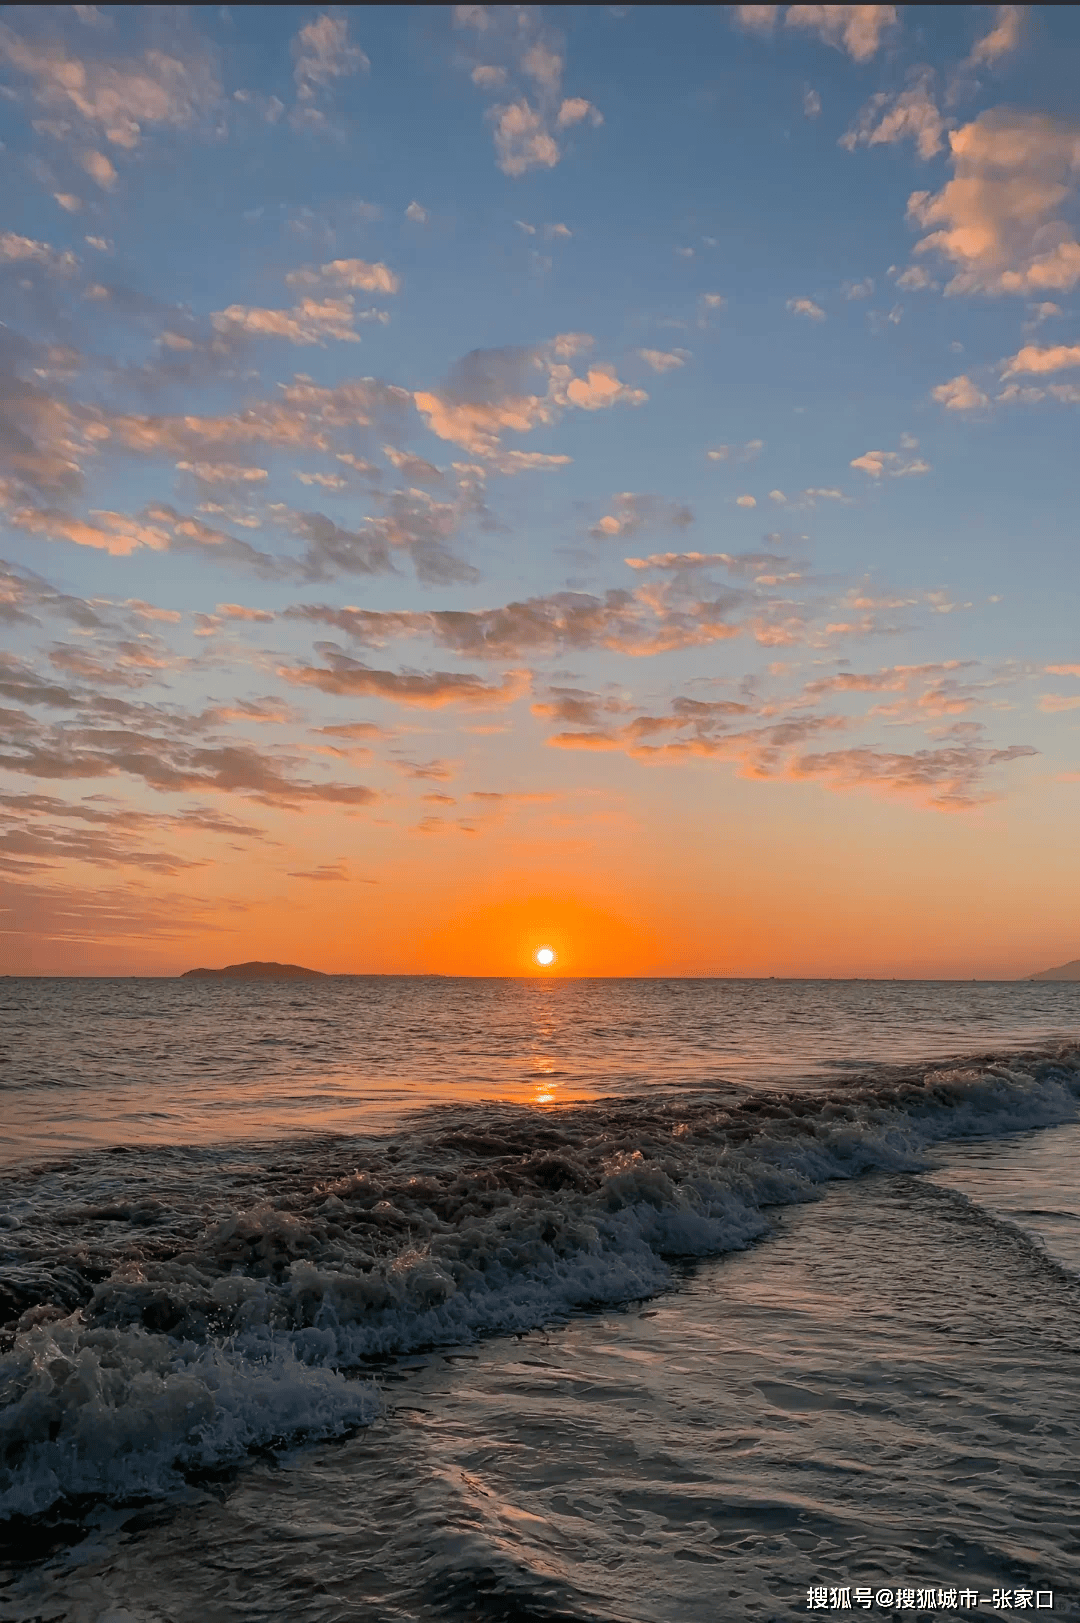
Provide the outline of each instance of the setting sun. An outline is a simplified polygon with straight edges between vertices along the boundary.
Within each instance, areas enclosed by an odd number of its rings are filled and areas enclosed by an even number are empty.
[[[555,962],[556,954],[550,947],[545,946],[538,949],[535,954],[536,962],[543,967],[547,967],[551,965]]]

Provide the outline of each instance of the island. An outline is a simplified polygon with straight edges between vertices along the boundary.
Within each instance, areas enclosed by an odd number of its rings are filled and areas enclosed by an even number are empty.
[[[185,972],[178,978],[246,980],[308,980],[329,978],[322,972],[294,964],[283,964],[275,962],[250,961],[219,968],[195,968]]]
[[[1038,973],[1026,978],[1031,981],[1080,981],[1080,958],[1057,967]]]

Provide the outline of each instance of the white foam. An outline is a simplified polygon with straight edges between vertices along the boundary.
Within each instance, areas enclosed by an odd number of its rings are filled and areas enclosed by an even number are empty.
[[[670,1259],[720,1254],[749,1245],[769,1229],[768,1207],[813,1199],[829,1181],[878,1169],[920,1170],[930,1144],[1077,1119],[1080,1054],[1062,1049],[1055,1054],[977,1061],[815,1095],[607,1102],[557,1113],[478,1107],[417,1119],[413,1132],[372,1146],[365,1166],[327,1167],[328,1150],[295,1153],[277,1198],[267,1168],[259,1203],[222,1213],[220,1197],[201,1235],[180,1226],[172,1252],[135,1220],[117,1230],[117,1266],[78,1312],[36,1323],[32,1311],[0,1367],[6,1406],[0,1418],[0,1514],[31,1514],[70,1494],[117,1498],[175,1492],[191,1471],[219,1466],[254,1446],[301,1433],[330,1434],[373,1418],[376,1389],[340,1373],[365,1358],[537,1327],[582,1308],[652,1295],[671,1282]]]

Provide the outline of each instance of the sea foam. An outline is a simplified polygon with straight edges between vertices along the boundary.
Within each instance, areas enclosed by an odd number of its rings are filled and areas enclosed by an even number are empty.
[[[553,1110],[503,1106],[444,1107],[422,1113],[395,1136],[273,1146],[258,1171],[230,1181],[219,1157],[191,1158],[169,1181],[163,1156],[158,1193],[124,1186],[133,1171],[91,1156],[70,1165],[61,1196],[56,1167],[13,1181],[8,1202],[0,1290],[17,1309],[0,1366],[0,1515],[32,1515],[71,1495],[119,1500],[175,1493],[195,1474],[290,1438],[331,1435],[370,1421],[380,1406],[377,1385],[356,1375],[370,1359],[558,1322],[574,1311],[653,1295],[671,1283],[673,1261],[743,1249],[770,1230],[769,1208],[815,1198],[829,1182],[876,1170],[919,1171],[934,1141],[1005,1133],[1078,1119],[1080,1049],[1059,1044],[1056,1049],[909,1068],[811,1092],[665,1094],[648,1101],[618,1098]],[[76,1186],[97,1197],[71,1203]]]

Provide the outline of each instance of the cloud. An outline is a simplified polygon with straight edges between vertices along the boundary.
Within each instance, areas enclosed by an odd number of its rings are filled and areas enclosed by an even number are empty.
[[[0,769],[52,781],[130,776],[161,793],[232,793],[268,806],[287,808],[316,803],[358,807],[372,804],[379,798],[374,791],[357,784],[292,777],[288,769],[298,763],[285,753],[260,751],[248,743],[193,743],[188,735],[201,724],[194,718],[179,716],[155,706],[133,706],[122,700],[95,695],[82,700],[93,720],[81,718],[74,723],[17,728],[0,760]]]
[[[407,207],[404,212],[407,219],[414,223],[426,223],[428,216],[427,210],[414,199]]]
[[[788,299],[786,307],[790,312],[804,316],[814,321],[822,321],[826,319],[824,310],[812,300],[804,297]]]
[[[330,282],[342,287],[386,294],[396,294],[400,287],[400,277],[382,262],[370,262],[355,258],[332,260],[317,269],[305,268],[287,274],[285,280],[288,286],[315,285],[320,282]],[[407,217],[415,220],[417,216],[406,211]],[[409,208],[419,208],[418,204]]]
[[[911,266],[901,272],[897,272],[894,279],[897,287],[907,291],[932,289],[938,286],[924,266]],[[892,267],[889,272],[891,276],[897,267]]]
[[[1040,697],[1039,704],[1040,710],[1047,713],[1058,713],[1080,708],[1080,695],[1045,694]]]
[[[350,530],[318,512],[291,513],[286,522],[308,544],[295,570],[311,581],[331,579],[340,574],[372,575],[395,572],[397,557],[408,557],[420,580],[434,584],[476,580],[476,571],[451,553],[448,544],[459,528],[469,507],[457,502],[438,502],[420,490],[397,491],[387,498],[385,514],[367,516],[360,527]]]
[[[118,177],[117,170],[108,157],[93,149],[87,148],[80,154],[79,161],[86,172],[102,190],[110,191],[115,187]]]
[[[883,34],[897,23],[897,9],[896,5],[880,4],[876,5],[791,5],[786,8],[785,26],[816,33],[823,42],[846,52],[855,62],[864,63],[872,59],[881,44]]]
[[[217,613],[227,619],[256,623],[270,623],[276,618],[275,614],[269,611],[230,603],[217,604]]]
[[[817,91],[811,88],[806,89],[803,100],[803,110],[805,118],[812,119],[818,117],[822,109],[821,97]]]
[[[78,260],[70,250],[57,251],[48,244],[8,231],[0,232],[0,264],[39,265],[52,272],[71,275],[78,267]]]
[[[940,810],[966,810],[1000,797],[983,789],[984,775],[990,768],[1039,754],[1032,746],[1016,745],[997,750],[962,744],[951,747],[919,750],[909,754],[877,752],[867,747],[802,756],[791,762],[788,775],[797,779],[817,779],[836,789],[876,788],[890,794],[915,797]]]
[[[1040,113],[997,107],[949,135],[954,176],[938,193],[914,192],[908,202],[908,216],[918,227],[933,228],[916,244],[915,254],[935,253],[956,267],[946,293],[1029,294],[1070,289],[1080,281],[1080,244],[1059,212],[1075,190],[1080,170],[1080,127]]]
[[[729,462],[740,464],[754,460],[764,447],[764,441],[754,439],[746,442],[742,445],[722,445],[706,452],[708,459],[717,462]]]
[[[345,882],[351,878],[347,863],[341,860],[333,863],[326,863],[312,869],[293,871],[288,871],[287,877],[320,882]],[[364,883],[376,883],[372,879]]]
[[[168,49],[150,48],[135,57],[107,59],[103,56],[80,56],[69,50],[53,34],[46,40],[19,35],[14,29],[0,23],[0,56],[31,82],[38,105],[75,122],[76,130],[102,138],[120,150],[132,150],[142,141],[145,126],[185,128],[212,111],[220,102],[221,90],[207,53],[194,46],[184,55],[179,41],[183,17],[154,18],[159,30],[167,23],[174,38]],[[113,167],[100,153],[94,155],[109,167],[101,174],[105,176]],[[54,133],[64,134],[70,126],[58,125]]]
[[[972,65],[983,64],[994,65],[1013,52],[1019,45],[1024,7],[1017,5],[999,5],[996,9],[996,18],[994,28],[975,43],[968,59]]]
[[[488,94],[510,89],[513,98],[490,107],[487,116],[492,125],[497,165],[506,174],[516,179],[531,170],[555,167],[564,155],[557,136],[586,121],[596,127],[603,123],[603,115],[587,98],[562,96],[562,78],[565,66],[565,48],[561,36],[542,24],[539,8],[523,8],[455,6],[453,20],[456,28],[473,30],[483,41],[484,57],[501,56],[503,62],[475,62],[471,70],[472,83]]]
[[[128,867],[162,875],[178,874],[207,864],[207,859],[186,858],[175,847],[188,834],[219,834],[231,838],[261,839],[261,831],[252,825],[198,808],[179,814],[137,812],[101,798],[72,803],[53,795],[8,793],[0,795],[0,869],[14,875],[40,872],[74,863],[109,869]],[[156,837],[170,842],[172,849],[166,851],[146,846],[145,841]]]
[[[680,695],[661,714],[634,714],[626,701],[578,689],[552,688],[546,701],[533,705],[533,714],[554,724],[568,724],[576,730],[555,732],[546,742],[556,748],[586,751],[619,751],[650,765],[673,765],[696,759],[736,765],[744,778],[814,780],[835,791],[871,787],[888,794],[914,798],[939,810],[965,810],[996,797],[985,784],[996,768],[1038,753],[1029,745],[995,749],[978,742],[983,730],[976,722],[953,723],[943,730],[951,742],[906,754],[861,747],[811,753],[808,748],[819,736],[855,726],[859,718],[818,712],[768,719],[776,710],[757,699],[705,701]],[[947,715],[967,706],[963,694],[956,703],[948,680],[961,661],[936,666],[898,667],[867,675],[845,673],[809,684],[797,702],[801,704],[824,695],[923,690],[918,703],[925,715]]]
[[[104,511],[93,511],[88,520],[79,519],[54,509],[20,508],[8,514],[7,522],[24,533],[41,535],[106,552],[113,556],[127,556],[139,549],[162,551],[169,547],[170,537],[167,531],[157,525],[140,522],[125,515]]]
[[[733,555],[724,552],[707,554],[695,551],[653,554],[645,558],[628,558],[624,560],[627,566],[639,570],[657,570],[683,573],[722,566],[728,573],[740,578],[757,579],[767,575],[770,584],[775,583],[776,574],[792,562],[787,556],[776,553],[748,553]],[[787,575],[786,579],[802,578],[801,572],[796,575]]]
[[[258,445],[328,452],[331,448],[330,432],[400,421],[412,402],[408,392],[369,377],[349,379],[335,386],[322,386],[300,373],[289,384],[278,384],[278,398],[260,401],[240,411],[221,416],[112,414],[96,412],[91,425],[96,434],[133,453],[202,462],[230,459],[240,449]]]
[[[1048,674],[1061,675],[1068,675],[1080,677],[1080,664],[1055,664],[1046,666],[1045,670]]]
[[[897,22],[897,8],[893,5],[790,5],[785,8],[775,5],[738,5],[733,8],[738,23],[750,31],[768,34],[775,28],[781,11],[785,11],[784,26],[814,33],[825,43],[845,52],[860,64],[871,60],[880,46],[883,34]]]
[[[323,13],[300,29],[291,44],[298,103],[292,116],[293,124],[313,126],[325,123],[325,117],[315,104],[334,80],[350,77],[361,71],[368,72],[371,63],[364,52],[348,40],[348,19]]]
[[[934,73],[930,68],[919,68],[912,71],[909,88],[899,93],[876,93],[860,112],[854,124],[841,139],[839,144],[852,152],[856,147],[895,143],[912,138],[921,157],[927,161],[942,149],[947,123],[937,106],[933,93]]]
[[[590,534],[599,539],[629,537],[646,527],[669,526],[684,528],[693,522],[693,512],[687,505],[662,500],[652,495],[623,492],[614,497],[613,512],[606,515],[590,528]]]
[[[884,474],[893,477],[921,475],[931,471],[931,465],[923,459],[904,455],[904,451],[909,452],[917,449],[918,442],[910,436],[903,436],[903,451],[867,451],[850,462],[851,467],[860,469],[876,480]]]
[[[989,402],[987,397],[967,375],[960,375],[932,389],[932,398],[950,410],[958,410],[962,411],[979,409],[988,406]]]
[[[739,24],[744,28],[752,32],[769,33],[774,29],[778,15],[781,9],[780,5],[737,5],[733,9]]]
[[[360,339],[354,328],[355,313],[352,295],[341,298],[314,299],[306,297],[290,310],[258,308],[234,304],[223,311],[212,313],[211,322],[217,331],[230,336],[239,334],[255,338],[281,338],[298,345],[324,345],[326,338],[359,343]]]
[[[476,675],[443,672],[413,673],[374,669],[358,662],[330,643],[319,643],[317,649],[327,662],[322,666],[279,666],[276,675],[294,685],[314,687],[323,692],[342,696],[374,698],[424,708],[438,708],[458,704],[470,707],[491,708],[515,702],[528,688],[529,672],[509,670],[499,684],[488,683]]]
[[[487,457],[499,450],[503,432],[527,433],[537,426],[551,424],[567,406],[596,411],[619,403],[639,405],[649,398],[645,392],[622,384],[611,367],[602,363],[589,364],[584,377],[576,376],[567,361],[593,344],[588,335],[564,334],[540,346],[473,351],[455,366],[442,392],[418,391],[412,398],[434,435],[458,444],[475,456]]]
[[[609,590],[601,596],[568,590],[484,610],[381,611],[300,604],[286,611],[289,618],[332,626],[361,644],[374,647],[422,636],[462,657],[513,661],[596,648],[639,657],[710,644],[741,634],[735,616],[745,605],[742,591],[727,589],[705,596],[679,582],[641,587],[635,591]]]
[[[504,68],[493,65],[479,64],[473,68],[471,76],[472,82],[480,88],[486,90],[493,90],[502,88],[507,82],[508,75]]]
[[[603,123],[603,116],[593,104],[584,98],[567,98],[561,103],[557,117],[557,125],[561,129],[570,127],[587,119],[595,128]]]
[[[1007,361],[1002,375],[1006,377],[1019,374],[1044,374],[1080,366],[1080,345],[1059,345],[1042,348],[1030,345],[1022,348],[1017,354]]]
[[[544,167],[552,168],[560,161],[561,153],[557,143],[546,127],[542,115],[523,98],[520,102],[494,107],[488,115],[494,125],[494,138],[499,168],[507,175],[518,177],[533,168]]]
[[[809,487],[790,499],[782,490],[776,489],[769,491],[769,498],[778,505],[791,508],[813,508],[819,500],[826,500],[849,503],[851,499],[839,488]]]
[[[683,367],[690,357],[688,351],[678,350],[671,352],[666,352],[650,349],[641,349],[637,352],[656,374]]]
[[[12,655],[0,652],[0,696],[25,705],[44,705],[53,708],[74,709],[79,701],[75,692],[54,682],[47,677],[42,677],[23,661]],[[5,718],[9,726],[15,713],[7,711]],[[20,727],[25,718],[17,717]]]
[[[736,497],[736,505],[745,508],[755,508],[757,504],[756,498],[748,494],[744,494]]]
[[[179,471],[191,473],[200,483],[207,485],[261,483],[268,479],[268,470],[253,466],[225,463],[181,461],[175,464]]]

